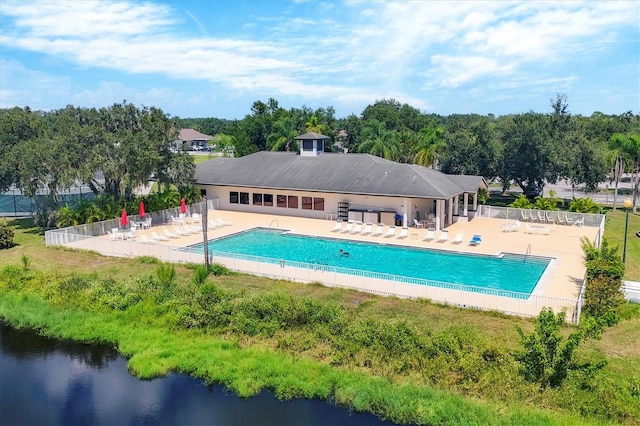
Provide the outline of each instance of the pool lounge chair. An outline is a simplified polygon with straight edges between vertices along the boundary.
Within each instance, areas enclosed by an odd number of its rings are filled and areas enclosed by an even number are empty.
[[[168,241],[169,239],[168,237],[162,236],[158,234],[155,231],[151,233],[151,238],[157,241]]]
[[[362,230],[362,223],[357,223],[354,228],[350,231],[350,234],[359,234]]]
[[[367,223],[364,229],[362,230],[361,235],[370,235],[372,232],[372,225],[371,223]]]
[[[231,224],[232,223],[223,220],[219,217],[217,217],[217,224],[221,226],[230,226]]]
[[[163,235],[170,238],[180,238],[180,235],[169,230],[170,229],[164,228],[163,231]]]
[[[136,241],[140,243],[150,244],[154,244],[157,242],[151,239],[150,239],[144,235],[143,235]]]
[[[457,233],[455,238],[452,241],[453,244],[461,244],[463,241],[464,237],[463,233]]]
[[[431,230],[428,230],[424,238],[423,237],[423,241],[433,241],[434,237],[434,235],[435,231]]]
[[[396,238],[401,239],[407,238],[408,236],[408,227],[403,227],[401,230],[401,231]]]
[[[477,235],[473,235],[472,239],[469,241],[469,245],[474,246],[480,245],[481,243],[481,235],[475,234]]]
[[[341,233],[350,233],[353,228],[353,225],[350,221],[345,227],[340,230]]]
[[[341,231],[343,221],[337,221],[334,226],[330,231],[333,232],[337,232]]]
[[[385,238],[390,238],[395,236],[396,227],[394,226],[390,226],[388,230],[383,236]]]
[[[384,232],[384,225],[378,224],[375,231],[370,235],[374,236],[382,236]]]
[[[441,242],[443,243],[448,241],[448,231],[446,230],[442,230],[437,240],[437,242]]]

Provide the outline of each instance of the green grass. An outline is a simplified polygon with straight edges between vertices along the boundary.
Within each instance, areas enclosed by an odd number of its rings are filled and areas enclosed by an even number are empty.
[[[110,342],[129,358],[130,369],[143,378],[178,370],[212,382],[224,383],[243,396],[254,395],[263,387],[272,389],[283,399],[295,396],[332,398],[357,410],[370,411],[400,422],[447,424],[594,424],[605,422],[639,423],[640,355],[637,338],[640,334],[640,310],[630,305],[624,321],[607,331],[600,341],[587,341],[578,351],[578,362],[586,368],[606,359],[607,365],[592,376],[585,369],[573,371],[563,389],[540,392],[520,377],[515,356],[522,349],[515,326],[531,331],[531,320],[491,313],[435,305],[427,302],[385,298],[357,292],[242,275],[209,276],[204,287],[197,286],[192,265],[175,265],[175,278],[162,283],[157,277],[158,263],[151,258],[131,259],[103,257],[95,253],[44,247],[42,236],[27,219],[9,222],[16,230],[16,247],[0,252],[0,316],[15,325],[38,329],[48,335],[86,341]],[[624,212],[608,215],[606,237],[620,239],[620,221],[624,227]],[[23,271],[24,255],[30,262],[30,271]],[[208,327],[223,317],[230,322]],[[627,267],[632,250],[628,240]],[[190,318],[188,330],[183,319]]]
[[[640,229],[640,214],[628,213],[628,226],[626,250],[625,279],[633,281],[640,281],[640,238],[635,235]],[[619,253],[622,256],[624,249],[624,235],[626,216],[624,209],[618,209],[615,211],[611,210],[606,213],[605,236],[612,244],[620,246]]]

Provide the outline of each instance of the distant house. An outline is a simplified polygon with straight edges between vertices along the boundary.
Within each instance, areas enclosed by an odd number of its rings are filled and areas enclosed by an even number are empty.
[[[181,129],[179,133],[179,138],[175,142],[175,148],[180,149],[186,144],[189,150],[204,150],[207,146],[209,141],[214,139],[213,136],[204,134],[197,131],[193,129]]]
[[[417,165],[398,163],[367,154],[326,153],[323,146],[329,138],[315,133],[308,133],[297,138],[300,142],[300,153],[263,151],[239,158],[222,158],[204,162],[196,165],[195,184],[211,200],[216,200],[219,209],[318,218],[349,220],[375,223],[394,224],[397,220],[396,215],[403,216],[403,223],[412,223],[413,217],[437,216],[436,228],[443,228],[459,220],[468,220],[477,207],[478,189],[488,189],[486,181],[480,176],[448,175],[436,170]]]

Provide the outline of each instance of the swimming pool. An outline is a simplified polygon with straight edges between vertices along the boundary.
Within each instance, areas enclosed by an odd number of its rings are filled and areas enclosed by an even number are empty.
[[[496,256],[469,254],[448,251],[421,249],[390,244],[350,241],[338,239],[312,237],[289,233],[279,230],[257,228],[248,231],[209,241],[209,251],[217,257],[225,253],[259,257],[269,259],[302,262],[314,266],[319,265],[357,271],[367,271],[405,277],[436,281],[497,290],[531,294],[550,262],[550,258],[533,257],[511,254]],[[186,248],[188,251],[203,253],[203,243]],[[340,250],[348,252],[348,256],[341,255]]]

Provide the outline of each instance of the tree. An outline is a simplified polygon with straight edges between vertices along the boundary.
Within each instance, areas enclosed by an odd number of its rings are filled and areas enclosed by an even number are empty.
[[[633,205],[633,212],[636,213],[638,193],[640,188],[640,134],[621,134],[617,133],[611,136],[611,145],[613,149],[615,149],[619,157],[625,161],[629,166],[631,173],[631,179],[633,186],[633,193],[632,197]],[[617,191],[617,180],[616,182],[616,193]],[[614,197],[614,204],[615,202],[615,195]]]
[[[363,152],[393,161],[398,161],[400,151],[398,143],[393,133],[387,130],[384,122],[380,122],[372,118],[365,126],[362,131],[362,142],[359,147],[360,152]]]
[[[550,137],[549,122],[544,115],[532,112],[503,118],[500,123],[502,135],[504,165],[500,172],[503,182],[513,181],[521,188],[524,194],[531,198],[540,195],[546,182],[556,183],[561,173],[562,166],[558,159],[564,157],[563,147],[558,145],[554,139]]]
[[[420,131],[420,140],[417,152],[414,158],[414,163],[425,166],[430,166],[435,170],[438,166],[439,160],[446,149],[446,145],[444,136],[445,132],[443,127],[439,126],[434,128],[425,128]]]
[[[539,314],[533,332],[528,335],[524,334],[523,330],[519,327],[517,329],[526,353],[521,358],[523,376],[526,380],[538,383],[542,389],[549,387],[555,388],[560,386],[566,377],[570,369],[574,364],[574,354],[583,339],[594,336],[592,329],[593,325],[585,320],[583,327],[572,333],[564,340],[560,329],[566,322],[566,312],[560,312],[555,315],[552,309],[545,308]]]
[[[279,119],[273,125],[273,131],[267,138],[267,142],[266,149],[273,151],[279,151],[283,150],[287,152],[291,150],[291,143],[295,145],[293,150],[297,152],[298,148],[295,139],[300,134],[296,126],[295,119],[291,117],[287,116]]]
[[[326,126],[318,121],[318,117],[314,114],[305,124],[306,131],[309,132],[313,132],[318,133],[323,135],[326,130]]]

